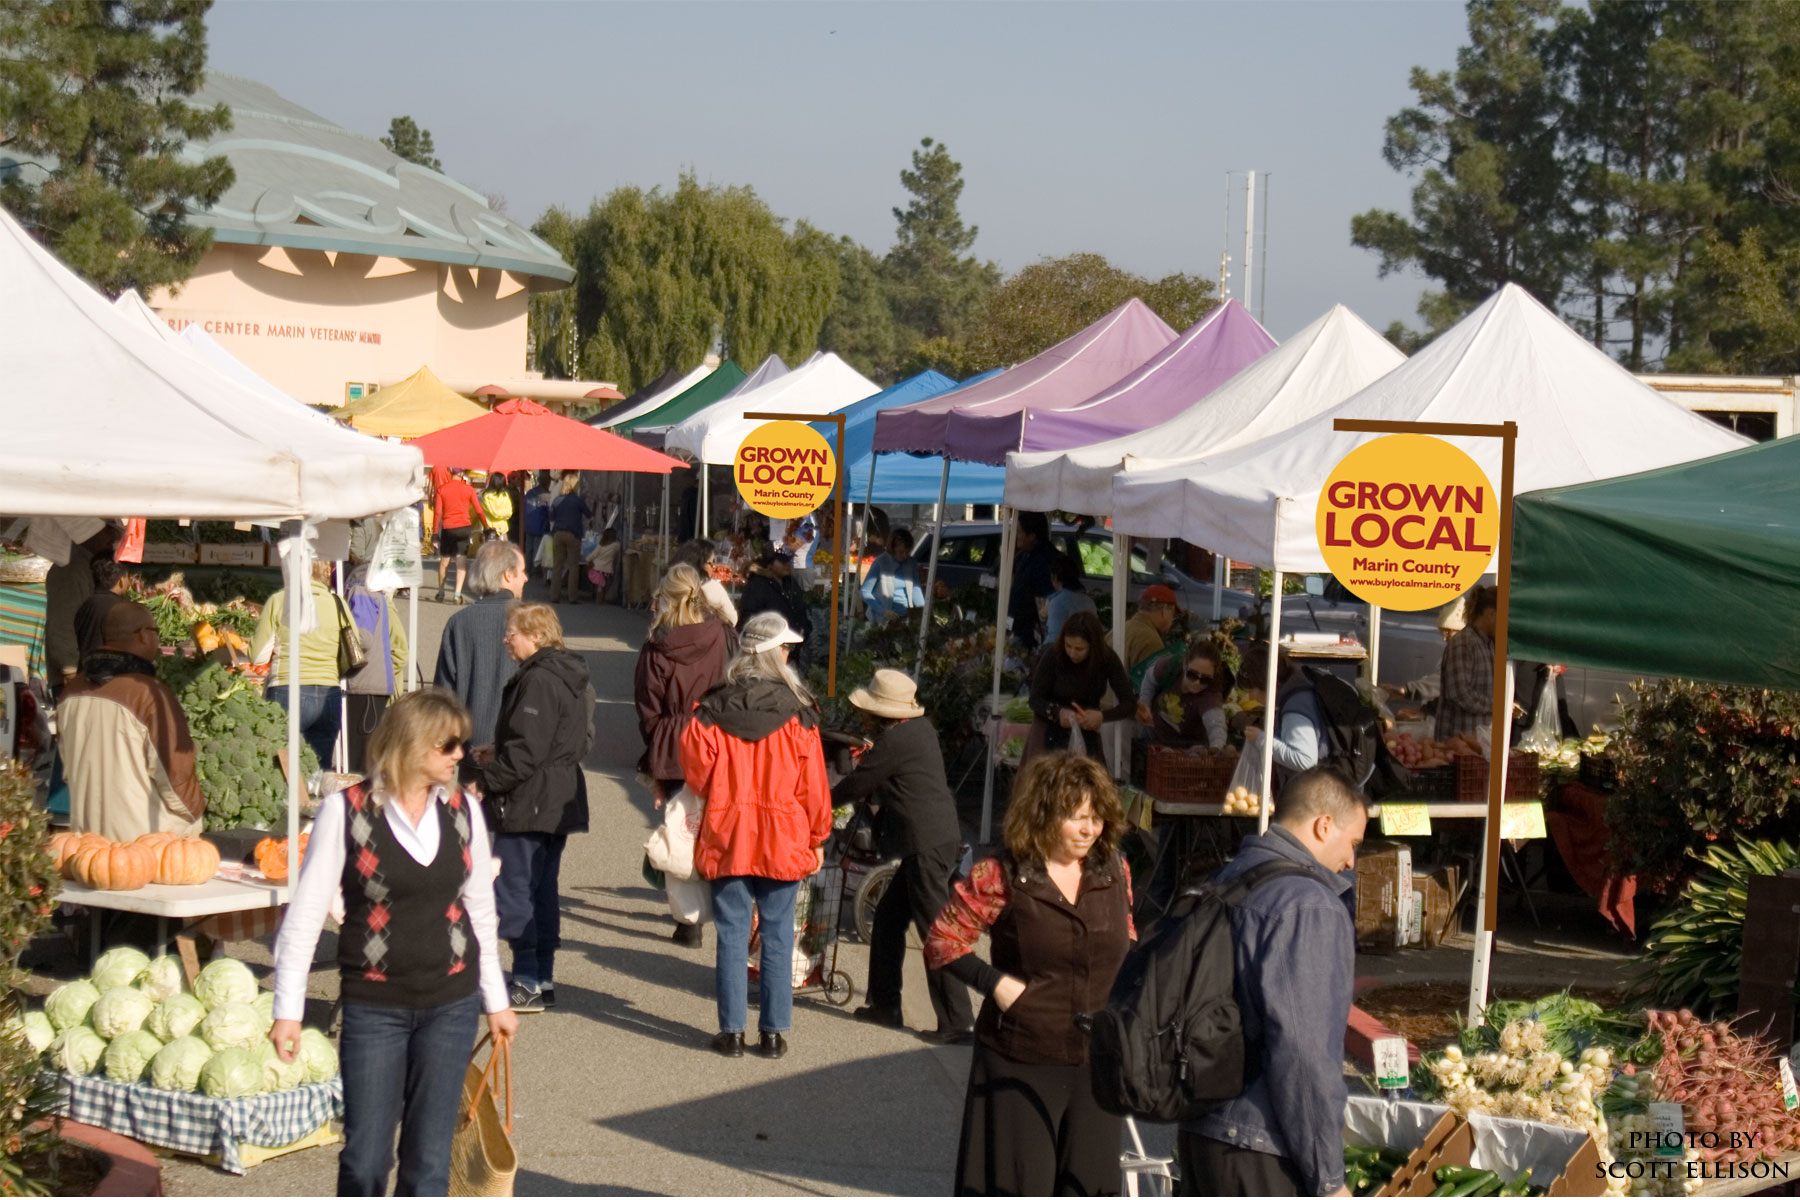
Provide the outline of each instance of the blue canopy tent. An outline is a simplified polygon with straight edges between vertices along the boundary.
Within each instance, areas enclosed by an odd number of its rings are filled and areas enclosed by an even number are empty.
[[[842,410],[846,420],[840,468],[845,472],[848,499],[854,503],[936,504],[939,499],[943,460],[941,456],[919,457],[904,453],[872,454],[876,414],[885,408],[910,404],[990,378],[999,372],[999,368],[959,383],[935,371],[925,371]],[[1005,468],[964,462],[953,462],[945,502],[953,504],[1001,504]],[[830,441],[835,441],[835,422],[817,422],[812,426]],[[875,463],[874,492],[869,492],[871,463]]]

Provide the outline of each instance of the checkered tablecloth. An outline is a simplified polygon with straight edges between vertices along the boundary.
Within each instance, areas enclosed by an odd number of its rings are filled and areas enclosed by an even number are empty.
[[[62,1111],[68,1117],[151,1145],[190,1154],[218,1156],[224,1169],[235,1174],[246,1173],[238,1152],[240,1144],[279,1148],[309,1135],[329,1120],[341,1120],[344,1110],[341,1077],[280,1092],[235,1099],[214,1099],[199,1093],[177,1093],[140,1084],[117,1084],[101,1078],[62,1076],[66,1098]]]

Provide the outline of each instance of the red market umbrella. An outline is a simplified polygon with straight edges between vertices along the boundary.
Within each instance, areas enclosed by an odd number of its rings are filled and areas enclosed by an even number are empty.
[[[497,384],[486,384],[476,389],[473,394],[475,398],[488,400],[503,399],[508,397],[512,394],[506,389]]]
[[[584,394],[583,399],[599,401],[614,401],[624,399],[623,393],[614,388],[602,386],[595,388]]]
[[[428,466],[510,473],[521,470],[586,470],[640,472],[666,474],[688,464],[615,435],[556,414],[531,400],[519,398],[503,401],[491,413],[409,441],[421,451]]]

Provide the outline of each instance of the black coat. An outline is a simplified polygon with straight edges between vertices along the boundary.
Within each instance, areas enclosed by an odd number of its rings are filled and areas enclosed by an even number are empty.
[[[492,832],[507,834],[567,834],[587,831],[589,822],[587,792],[582,767],[593,716],[587,662],[579,655],[566,650],[545,647],[520,664],[517,674],[505,685],[497,727],[494,759],[473,772],[484,794],[483,806]]]
[[[804,594],[797,580],[790,576],[780,579],[753,568],[748,578],[738,605],[739,616],[738,629],[740,633],[750,618],[761,612],[773,610],[782,614],[791,629],[805,637],[810,637],[810,620]]]
[[[936,730],[926,718],[912,718],[890,726],[875,737],[873,746],[863,754],[859,765],[832,788],[834,806],[861,801],[880,808],[875,823],[878,850],[884,858],[905,856],[945,845],[956,846],[961,840],[961,830],[946,775]]]

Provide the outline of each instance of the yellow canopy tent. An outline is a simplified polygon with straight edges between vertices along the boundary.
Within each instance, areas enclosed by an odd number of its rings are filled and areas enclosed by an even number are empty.
[[[486,415],[486,407],[452,390],[424,366],[401,383],[382,388],[373,394],[336,410],[332,415],[371,435],[415,438]]]

